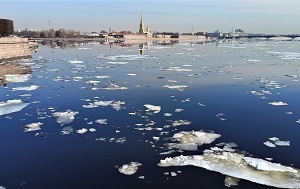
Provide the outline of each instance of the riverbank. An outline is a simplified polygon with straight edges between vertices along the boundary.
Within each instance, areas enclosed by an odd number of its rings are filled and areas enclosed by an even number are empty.
[[[24,58],[30,58],[31,56],[28,40],[27,38],[11,37],[3,37],[1,38],[0,39],[0,62]]]

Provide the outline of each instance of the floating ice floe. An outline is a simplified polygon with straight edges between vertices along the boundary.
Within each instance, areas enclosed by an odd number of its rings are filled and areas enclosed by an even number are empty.
[[[100,89],[109,90],[126,90],[129,88],[127,87],[123,87],[116,84],[111,84],[107,86]]]
[[[189,87],[186,85],[165,85],[162,87],[170,89],[175,90],[183,91],[187,89]]]
[[[169,71],[184,72],[189,72],[193,70],[191,69],[189,69],[177,67],[170,67],[162,70],[165,71]]]
[[[175,112],[179,113],[183,111],[184,109],[177,108],[176,110],[175,108]]]
[[[87,132],[88,130],[85,128],[83,128],[75,131],[79,134],[83,134]]]
[[[170,120],[168,121],[172,122],[172,126],[180,126],[185,125],[189,125],[193,122],[186,120],[178,120],[172,121],[174,120]]]
[[[210,151],[202,155],[186,156],[179,156],[171,158],[167,158],[162,160],[157,165],[162,167],[177,166],[186,166],[190,165],[200,167],[212,171],[218,172],[224,175],[227,175],[235,178],[247,180],[259,184],[281,188],[300,188],[300,175],[299,170],[294,168],[256,158],[246,157],[245,155],[238,153],[226,152],[218,151],[216,152]]]
[[[169,117],[173,115],[170,113],[164,113],[165,118],[166,117]]]
[[[132,73],[128,73],[130,74],[127,74],[127,76],[137,76],[137,74]]]
[[[62,126],[63,125],[68,124],[74,121],[75,117],[75,115],[76,115],[80,112],[74,112],[70,110],[65,111],[67,112],[55,112],[51,114],[55,117],[56,117],[57,121],[56,119],[57,123],[58,123]]]
[[[289,105],[287,103],[279,101],[275,101],[273,102],[269,102],[270,105],[277,106],[284,106]]]
[[[300,119],[299,119],[295,122],[300,123]]]
[[[269,137],[269,141],[264,142],[265,145],[269,147],[284,146],[290,146],[290,141],[282,141],[278,139],[280,138],[274,137],[270,138]]]
[[[5,102],[0,102],[0,116],[3,115],[9,114],[12,113],[21,111],[22,109],[29,105],[29,103],[25,103],[20,100],[9,100]]]
[[[26,82],[30,79],[31,75],[32,74],[6,74],[8,75],[4,75],[6,81],[9,82],[13,83]]]
[[[149,104],[144,104],[144,106],[148,109],[145,111],[149,112],[150,111],[154,111],[152,112],[156,114],[159,113],[161,111],[161,107],[159,106],[157,106]]]
[[[33,85],[25,87],[18,87],[12,88],[12,91],[31,91],[35,90],[39,88],[39,86]]]
[[[60,133],[62,135],[67,135],[73,133],[74,129],[72,126],[67,126],[69,127],[64,127]]]
[[[103,76],[95,76],[95,78],[100,79],[107,79],[111,77],[109,76],[101,75]]]
[[[172,149],[173,148],[182,149],[180,150],[194,151],[198,150],[198,146],[200,146],[204,144],[209,144],[213,142],[218,138],[222,136],[221,135],[213,133],[210,133],[202,131],[182,131],[182,132],[174,134],[173,136],[173,140],[174,139],[180,143],[171,143],[167,144],[168,147]]]
[[[107,119],[99,119],[94,122],[101,124],[105,124],[103,125],[107,124]]]
[[[240,179],[228,176],[226,176],[224,182],[226,187],[237,186],[240,180]]]
[[[70,60],[69,63],[74,64],[80,64],[85,62],[83,61],[78,60],[74,59],[76,60]]]
[[[112,56],[99,56],[99,58],[102,58],[114,61],[117,60],[133,60],[146,59],[150,57],[147,55],[142,55],[144,56],[140,55],[116,55]]]
[[[108,64],[117,65],[124,65],[128,63],[129,62],[107,62]]]
[[[118,168],[119,172],[126,175],[132,175],[136,173],[138,169],[138,167],[142,165],[141,163],[135,162],[130,162],[129,164],[125,164]]]
[[[28,124],[24,126],[24,132],[28,132],[33,131],[41,130],[40,126],[41,126],[44,124],[40,122],[37,123],[34,123]]]
[[[268,52],[268,53],[277,55],[279,57],[282,59],[291,60],[296,60],[300,59],[300,53],[296,52]]]
[[[117,110],[117,111],[122,109],[122,105],[126,104],[125,103],[124,101],[116,101],[110,100],[112,101],[95,101],[91,103],[90,103],[87,105],[83,105],[83,108],[96,108],[102,106],[108,106],[110,105],[113,109]]]

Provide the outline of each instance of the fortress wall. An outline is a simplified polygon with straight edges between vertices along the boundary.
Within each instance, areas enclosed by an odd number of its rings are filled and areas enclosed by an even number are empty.
[[[0,61],[10,60],[22,58],[27,58],[31,57],[31,54],[28,43],[28,39],[27,38],[9,37],[4,37],[0,38]]]
[[[124,35],[125,40],[142,40],[151,39],[151,36],[143,35],[134,35],[130,34],[132,35]]]

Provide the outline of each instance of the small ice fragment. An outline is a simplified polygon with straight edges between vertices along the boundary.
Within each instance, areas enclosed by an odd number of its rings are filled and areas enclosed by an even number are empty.
[[[64,127],[60,133],[61,135],[65,135],[73,133],[74,130],[72,126],[67,126],[69,127]]]
[[[122,87],[116,84],[111,84],[101,89],[108,90],[125,90],[129,88],[127,87]]]
[[[116,130],[116,133],[120,133],[120,131],[118,130]]]
[[[174,112],[177,112],[178,113],[183,111],[183,109],[178,108],[174,110],[176,111]]]
[[[145,179],[145,176],[140,176],[137,178],[141,179]]]
[[[287,103],[279,101],[278,102],[276,101],[272,102],[269,102],[270,105],[277,106],[284,106],[289,105]]]
[[[91,132],[95,132],[97,130],[94,128],[90,128],[89,131]]]
[[[88,130],[85,128],[83,128],[75,131],[79,134],[83,134],[87,132]]]
[[[119,143],[122,144],[127,140],[125,139],[127,138],[124,137],[116,139],[115,143]]]
[[[84,62],[85,61],[81,61],[74,59],[76,60],[70,60],[69,63],[74,64],[80,64]]]
[[[126,75],[128,76],[137,76],[137,74],[130,73],[128,74]]]
[[[12,88],[12,91],[31,91],[35,90],[39,88],[39,86],[33,85],[25,87],[18,87]]]
[[[103,124],[107,124],[107,119],[99,119],[95,121],[96,123]]]
[[[240,180],[240,179],[228,176],[226,176],[224,181],[225,183],[225,185],[226,187],[237,186]]]
[[[76,115],[80,112],[74,112],[70,110],[65,111],[67,112],[55,112],[51,114],[55,117],[56,117],[57,121],[57,123],[59,123],[61,125],[68,124],[74,121],[75,117],[75,115]]]
[[[40,122],[37,123],[34,123],[28,124],[24,126],[24,132],[28,132],[33,131],[41,130],[40,126],[41,126],[44,124]]]
[[[149,109],[145,110],[148,111],[154,111],[155,114],[159,113],[161,111],[161,107],[160,106],[156,106],[149,104],[145,104],[144,106]]]
[[[204,107],[206,105],[204,104],[200,102],[199,101],[198,105]]]
[[[300,123],[300,119],[299,119],[295,122]]]
[[[286,114],[291,115],[294,113],[292,112],[286,112]]]
[[[142,165],[141,163],[135,162],[130,162],[129,164],[125,164],[118,168],[119,172],[124,174],[127,175],[132,175],[136,173],[138,169],[138,167]]]
[[[162,87],[170,89],[172,90],[176,90],[183,91],[187,89],[189,87],[186,85],[166,85]]]
[[[176,175],[177,177],[177,173],[175,172],[171,172],[171,176],[175,177]]]
[[[173,115],[170,113],[165,113],[164,115],[165,117],[169,117]]]
[[[165,172],[164,175],[169,175],[169,172]]]
[[[269,141],[265,141],[267,142],[264,142],[264,146],[265,145],[272,148],[276,147],[277,146]]]
[[[159,141],[160,137],[152,137],[155,141]]]

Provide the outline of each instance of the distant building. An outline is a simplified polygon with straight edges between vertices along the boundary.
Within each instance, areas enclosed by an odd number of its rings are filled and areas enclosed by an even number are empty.
[[[13,20],[12,22],[12,20],[4,19],[0,19],[0,37],[3,36],[1,37],[5,36],[9,36],[13,34],[14,34]]]
[[[144,34],[144,25],[142,15],[142,11],[141,13],[141,18],[139,30],[139,34]]]

